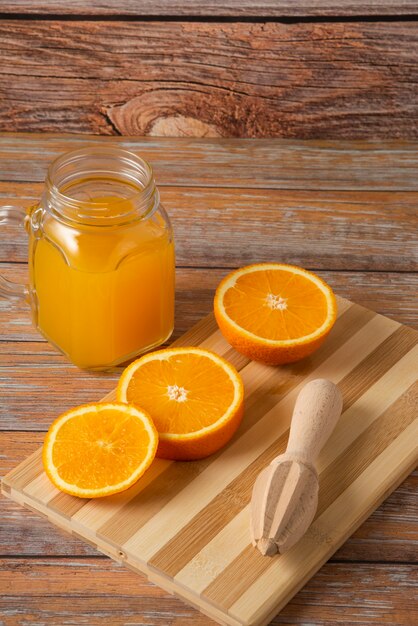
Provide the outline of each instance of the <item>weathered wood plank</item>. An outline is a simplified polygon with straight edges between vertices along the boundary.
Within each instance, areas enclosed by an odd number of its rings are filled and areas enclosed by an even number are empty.
[[[59,622],[95,625],[105,619],[116,625],[143,622],[165,625],[206,624],[210,622],[153,587],[142,592],[142,580],[132,574],[132,583],[113,579],[121,570],[111,564],[101,579],[97,595],[93,588],[89,599],[83,594],[92,587],[86,577],[96,562],[109,563],[103,559],[82,559],[78,562],[49,560],[35,562],[18,559],[0,580],[0,612],[10,624]],[[409,624],[418,621],[413,603],[415,570],[402,571],[378,565],[369,566],[333,563],[328,565],[273,623],[320,624],[347,623]],[[76,401],[98,398],[114,385],[115,376],[92,377],[71,367],[29,328],[24,308],[10,309],[7,304],[1,315],[1,325],[16,341],[2,344],[1,359],[12,413],[20,416],[17,421],[9,420],[7,427],[45,429],[55,409],[62,410],[63,397]],[[411,165],[412,144],[393,144],[393,155],[388,152],[389,142],[382,148],[370,143],[373,166],[367,171],[365,149],[361,144],[351,143],[349,155],[330,142],[312,142],[308,151],[304,142],[299,142],[301,155],[286,148],[286,142],[269,142],[270,148],[262,186],[269,186],[269,174],[275,186],[288,185],[293,176],[300,189],[332,185],[338,189],[350,184],[373,189],[379,186],[411,188],[416,184]],[[337,553],[336,558],[343,560],[371,560],[416,561],[417,473],[404,483]],[[409,324],[417,323],[414,301],[418,276],[412,274],[341,272],[321,272],[340,293]],[[3,523],[0,527],[0,552],[30,554],[91,555],[93,551],[74,539],[62,540],[60,533],[29,512],[25,514],[11,503],[1,498]],[[204,270],[185,268],[179,271],[178,317],[182,331],[210,309],[213,290],[225,270]],[[21,176],[36,171],[35,180],[41,180],[47,157],[42,156],[36,161],[24,152],[24,140],[10,136],[6,139],[15,142],[4,154],[0,143],[0,176],[5,181],[19,162]],[[250,151],[241,149],[241,144],[220,141],[208,143],[215,155],[218,178],[234,151],[239,155],[233,165],[236,180],[231,175],[226,184],[232,187],[243,186],[236,182],[242,163],[247,186],[252,188]],[[40,432],[5,432],[0,447],[7,461],[0,458],[0,471],[18,462],[43,440]],[[161,140],[148,139],[142,143],[156,154],[168,179],[183,176],[184,184],[188,183],[180,161],[172,166],[170,154],[182,155],[188,140],[174,140],[163,157],[156,147]],[[197,168],[189,150],[185,166],[207,177],[203,184],[216,185],[216,177],[205,164],[204,148],[199,148],[202,160]],[[274,160],[284,158],[283,146],[293,158],[293,171],[287,181],[285,167],[277,175]],[[398,218],[398,208],[402,207],[401,222],[406,214],[413,217],[412,202],[398,195],[391,207]],[[379,204],[387,205],[387,201],[371,194],[363,203],[373,208],[374,218],[381,217]],[[2,592],[19,571],[25,572],[17,588],[17,598]],[[194,206],[190,199],[174,218],[185,223]],[[16,385],[31,391],[22,402],[16,401]],[[300,210],[314,196],[301,194],[294,202]],[[22,266],[8,265],[4,268],[14,276],[24,271]],[[62,573],[61,564],[78,579],[80,584],[71,582]],[[171,213],[176,213],[176,190],[167,187],[163,192],[173,193]],[[56,150],[61,139],[49,137],[45,144]],[[68,587],[72,608],[61,600]],[[338,194],[330,194],[327,202],[341,204]],[[23,259],[23,246],[8,251]],[[32,594],[30,582],[38,577],[40,581]],[[211,201],[206,201],[205,222],[212,207]],[[32,406],[40,404],[40,412],[32,416]],[[359,199],[353,195],[347,202],[355,205]],[[61,589],[55,584],[54,578],[63,581]],[[280,147],[280,156],[274,153],[274,144]],[[25,187],[29,201],[32,185]],[[245,216],[249,215],[251,203],[247,202]],[[230,206],[224,201],[223,211],[228,212]],[[327,169],[334,179],[326,181]],[[68,138],[69,142],[80,142],[79,138]],[[292,195],[285,194],[287,204]],[[25,570],[28,562],[34,567]],[[346,568],[337,571],[328,567]]]
[[[162,626],[209,626],[212,622],[181,602],[137,575],[105,559],[70,560],[56,559],[39,560],[7,559],[1,561],[0,580],[0,609],[8,626],[20,626],[24,623],[58,623],[63,626],[74,624],[98,626],[105,620],[116,626],[144,623]],[[381,565],[327,563],[305,587],[271,623],[272,625],[314,623],[318,626],[336,624],[354,625],[371,623],[410,626],[418,621],[418,611],[412,595],[417,579],[416,567],[405,565]]]
[[[78,404],[98,401],[115,387],[119,373],[109,373],[95,374],[86,372],[75,367],[46,342],[34,343],[26,342],[13,344],[10,351],[7,344],[2,343],[0,377],[2,402],[0,408],[0,429],[44,430],[57,414]]]
[[[234,23],[131,21],[69,21],[3,20],[0,24],[0,91],[6,93],[0,113],[0,130],[61,131],[103,134],[217,137],[382,138],[389,137],[418,138],[417,89],[418,32],[416,22],[342,23]]]
[[[9,332],[14,340],[1,342],[0,365],[0,393],[3,399],[0,409],[0,427],[9,430],[31,429],[43,431],[57,414],[75,405],[98,400],[114,388],[121,369],[116,367],[113,372],[100,374],[79,370],[40,337],[31,327],[27,308],[16,301],[1,300],[3,337],[7,340]],[[417,322],[416,295],[417,275],[403,274],[367,274],[320,272],[341,295],[353,297],[360,303],[370,305],[383,314],[391,313],[397,321],[408,321],[412,324]],[[225,270],[212,271],[200,270],[182,270],[178,272],[176,331],[175,337],[179,336],[198,319],[212,310],[212,301],[214,290]],[[28,397],[30,397],[30,410],[28,410]]]
[[[97,556],[98,552],[83,541],[61,530],[44,520],[37,514],[10,501],[1,496],[0,507],[2,522],[0,526],[0,555],[5,556],[15,555],[22,556],[37,556],[56,555],[68,557],[81,556]],[[402,544],[405,550],[408,544]],[[400,561],[404,560],[401,555]]]
[[[177,264],[183,266],[234,267],[257,261],[283,261],[313,269],[411,271],[418,270],[418,193],[358,192],[305,192],[301,191],[182,188],[162,188],[161,196],[173,222],[176,241]],[[26,257],[27,239],[23,229],[10,226],[9,235],[4,238],[0,259],[6,261],[22,260]],[[38,184],[34,190],[30,185],[0,183],[0,196],[5,193],[4,203],[20,197],[25,204],[31,204],[40,190]]]
[[[413,562],[418,561],[418,532],[416,521],[418,514],[418,472],[415,472],[385,501],[335,555],[332,560],[380,561],[401,562],[408,561]],[[22,508],[6,498],[0,498],[0,506],[2,523],[0,527],[0,555],[5,556],[19,555],[23,556],[38,555],[60,556],[97,555],[96,551],[83,542],[61,531],[41,518],[37,514]],[[2,452],[0,459],[0,476],[4,475],[42,445],[44,432],[0,432],[0,448]]]
[[[56,527],[45,522],[38,514],[20,506],[8,499],[0,496],[0,515],[2,522],[0,526],[0,555],[4,556],[19,555],[58,555],[62,556],[75,555],[90,555],[97,556],[97,552],[86,543],[61,531]],[[30,455],[36,449],[43,444],[44,433],[36,432],[0,432],[0,476],[4,476],[8,471]]]
[[[1,12],[7,14],[25,14],[44,15],[55,14],[95,16],[175,16],[199,16],[203,17],[218,16],[232,16],[240,18],[250,16],[281,17],[328,16],[336,17],[340,16],[391,15],[413,15],[417,13],[415,0],[403,0],[399,2],[392,0],[377,0],[366,2],[362,0],[341,0],[337,3],[327,0],[300,1],[288,0],[209,0],[211,1],[197,0],[143,0],[139,3],[135,0],[119,0],[116,5],[113,0],[73,0],[70,5],[66,0],[16,0],[1,5]]]
[[[416,294],[418,290],[418,273],[363,272],[350,272],[318,271],[319,275],[329,282],[338,294],[407,325],[418,328],[418,312],[416,304]],[[176,273],[177,286],[176,301],[176,323],[173,339],[181,335],[212,310],[214,292],[221,279],[228,273],[228,269],[211,269],[177,268]],[[34,342],[43,340],[32,325],[28,305],[18,300],[0,299],[0,320],[1,326],[0,341],[15,342]],[[37,361],[37,346],[10,343],[2,348],[5,355],[5,366],[8,358],[15,359],[14,366],[19,364],[17,360],[32,358],[34,365]],[[14,264],[0,263],[0,273],[12,280],[24,282],[27,274],[26,267],[22,264]],[[54,354],[54,350],[45,348],[45,355]]]
[[[0,393],[5,401],[0,406],[0,428],[11,430],[15,429],[44,430],[58,413],[78,403],[98,400],[115,386],[119,370],[114,373],[86,373],[72,365],[52,347],[46,343],[31,325],[28,307],[16,300],[0,299],[2,338],[0,357]],[[416,306],[418,274],[408,274],[337,272],[319,272],[335,289],[340,295],[351,298],[361,304],[412,326],[418,326],[418,312]],[[177,301],[176,324],[174,337],[178,337],[202,317],[211,311],[214,291],[221,278],[226,274],[228,270],[178,269],[177,274]],[[25,271],[21,265],[10,265],[6,276],[19,278]]]
[[[253,188],[313,191],[325,190],[352,191],[418,191],[418,181],[416,174],[418,166],[417,141],[358,141],[254,139],[250,142],[239,139],[214,139],[147,137],[107,137],[34,133],[0,133],[0,181],[38,182],[44,180],[48,164],[57,156],[63,152],[92,145],[115,144],[138,153],[153,165],[159,186]],[[29,200],[38,194],[40,188],[26,187]],[[4,186],[1,191],[6,195],[13,195],[13,187]]]

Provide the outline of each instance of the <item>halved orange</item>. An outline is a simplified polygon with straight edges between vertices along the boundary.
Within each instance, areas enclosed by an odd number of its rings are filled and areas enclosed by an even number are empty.
[[[296,361],[308,356],[318,348],[330,331],[336,319],[337,311],[336,300],[332,290],[322,279],[315,274],[299,267],[284,264],[265,263],[247,266],[232,272],[222,280],[217,289],[214,302],[214,313],[221,332],[234,348],[251,359],[275,365]]]
[[[105,496],[125,490],[137,481],[150,465],[155,456],[158,443],[158,434],[151,419],[144,411],[128,405],[116,403],[82,405],[63,414],[54,421],[45,438],[43,449],[43,462],[46,473],[55,486],[62,491],[79,497],[92,498]]]
[[[152,418],[159,434],[159,443],[157,456],[170,459],[185,460],[199,459],[212,454],[226,444],[236,431],[243,414],[243,386],[240,376],[233,366],[221,357],[207,350],[191,347],[183,347],[160,350],[146,355],[133,362],[123,373],[117,388],[117,401],[131,403],[146,410]]]

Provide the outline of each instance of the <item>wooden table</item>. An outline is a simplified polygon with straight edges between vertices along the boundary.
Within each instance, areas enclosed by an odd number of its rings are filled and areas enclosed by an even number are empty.
[[[51,135],[8,134],[0,136],[0,195],[2,204],[19,197],[26,206],[40,196],[47,163],[58,153],[93,142],[115,142],[140,153],[153,163],[162,198],[173,220],[177,244],[177,307],[175,337],[211,310],[214,289],[221,277],[234,267],[255,261],[283,261],[298,264],[317,271],[342,295],[411,326],[418,326],[417,289],[418,143],[406,142],[352,142],[273,140],[225,140],[98,138]],[[140,624],[180,626],[210,624],[209,620],[135,574],[119,566],[76,539],[60,533],[37,516],[1,498],[0,625],[100,625],[105,618],[111,626]],[[272,624],[386,624],[409,625],[418,623],[417,591],[418,531],[418,473],[413,474],[385,502],[290,603]],[[2,475],[41,444],[45,430],[56,414],[78,403],[98,400],[115,385],[118,373],[102,375],[85,373],[72,366],[40,337],[31,326],[28,309],[18,301],[0,300],[1,343],[0,470]],[[10,228],[1,243],[0,272],[12,279],[25,279],[26,236]]]
[[[32,0],[2,0],[0,11],[0,130],[89,133],[108,135],[229,137],[346,138],[418,138],[417,76],[418,51],[417,0],[225,0]]]

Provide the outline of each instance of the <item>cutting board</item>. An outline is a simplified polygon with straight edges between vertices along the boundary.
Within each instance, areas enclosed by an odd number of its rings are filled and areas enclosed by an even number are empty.
[[[245,417],[236,436],[222,451],[204,460],[186,463],[157,460],[138,483],[123,493],[100,500],[84,500],[58,492],[43,473],[40,449],[6,476],[1,484],[4,494],[34,510],[52,522],[182,598],[222,625],[267,624],[273,617],[405,477],[418,462],[418,345],[418,332],[339,297],[339,315],[333,330],[320,350],[304,361],[286,366],[272,367],[250,361],[233,350],[222,337],[211,314],[174,343],[178,345],[199,345],[215,351],[235,364],[243,377],[246,395]],[[283,556],[263,557],[249,542],[249,504],[253,483],[259,471],[285,449],[293,406],[298,392],[307,381],[319,377],[328,378],[338,384],[344,396],[343,415],[320,456],[318,464],[320,485],[319,506],[315,520],[301,541]]]

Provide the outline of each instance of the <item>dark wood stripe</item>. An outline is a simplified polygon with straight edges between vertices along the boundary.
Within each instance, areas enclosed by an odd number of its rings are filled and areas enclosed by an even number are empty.
[[[241,436],[261,418],[265,410],[269,410],[303,379],[303,377],[327,358],[375,315],[372,311],[353,304],[341,314],[324,345],[310,358],[283,368],[284,375],[274,389],[270,389],[270,396],[264,396],[262,405],[259,401],[260,391],[256,392],[246,399],[246,416],[236,436]],[[170,467],[122,509],[122,515],[128,506],[127,513],[140,502],[142,507],[154,490],[161,494],[166,484],[164,496],[161,496],[163,502],[167,502],[186,486],[202,471],[219,456],[219,453],[196,464],[193,472],[173,472]],[[111,541],[116,541],[115,535],[123,537],[124,541],[128,539],[130,530],[133,534],[143,526],[149,518],[147,515],[136,518],[135,524],[131,523],[122,528],[119,522],[119,511],[98,530]],[[55,511],[69,518],[81,509],[88,501],[64,493],[60,493],[52,498],[48,506]],[[183,336],[186,345],[203,341],[217,330],[216,321],[211,313]],[[43,468],[40,453],[35,463],[30,466],[19,479],[19,487],[23,488],[43,472]],[[271,376],[263,382],[263,393],[277,376],[277,368],[272,368]],[[270,399],[271,406],[265,406]],[[181,343],[179,339],[174,345]]]
[[[185,462],[177,462],[172,464],[117,512],[98,529],[96,534],[116,546],[121,546],[156,514],[180,491],[193,481],[212,461],[212,457],[191,463]]]
[[[401,326],[393,333],[359,364],[340,382],[339,386],[344,398],[344,410],[350,406],[359,399],[364,392],[364,382],[367,377],[368,387],[375,383],[378,379],[410,350],[418,343],[418,333],[414,330],[405,326]]]
[[[288,430],[275,441],[203,509],[151,558],[148,565],[164,572],[164,574],[173,577],[248,504],[254,482],[261,468],[269,464],[273,458],[285,450],[288,437]]]
[[[416,409],[418,398],[418,382],[412,386],[385,411],[362,433],[355,440],[344,452],[319,475],[320,487],[319,504],[315,519],[319,517],[361,474],[404,430],[416,417]],[[203,592],[203,596],[216,604],[222,603],[222,608],[230,608],[247,590],[271,565],[272,561],[263,556],[249,544],[241,553]]]
[[[318,508],[316,518],[320,516],[360,475],[418,416],[418,382],[416,382],[386,410],[382,413],[380,417],[372,422],[364,432],[359,435],[346,451],[332,462],[320,476],[320,487]],[[418,441],[417,443],[417,458],[418,456]]]
[[[271,367],[265,370],[263,380],[253,393],[245,397],[245,416],[237,434],[237,438],[251,427],[298,385],[303,382],[304,378],[317,368],[371,320],[375,317],[376,313],[354,304],[338,318],[325,343],[311,356],[301,361],[278,367]]]
[[[234,349],[230,348],[226,353],[222,355],[227,361],[234,365],[237,370],[240,371],[251,362],[250,359],[239,353]]]
[[[205,341],[214,333],[219,330],[213,313],[210,313],[182,336],[172,343],[170,347],[175,347],[201,345]],[[226,344],[227,348],[225,352],[220,354],[224,358],[234,365],[238,371],[242,369],[251,361],[248,358],[240,354],[234,349]]]
[[[65,493],[61,492],[53,497],[48,503],[48,507],[62,515],[66,518],[69,519],[82,508],[91,500],[88,499],[75,497]]]
[[[149,560],[149,565],[163,571],[167,575],[174,576],[212,539],[218,534],[227,523],[233,519],[250,500],[252,487],[258,473],[278,454],[284,451],[288,436],[288,431],[266,450],[238,476],[187,524]],[[360,391],[360,395],[373,385],[376,380],[374,373],[374,362],[380,355],[376,350],[363,360],[364,366],[361,388],[359,388],[357,367],[346,376],[344,389],[347,394],[346,408],[356,400],[356,394],[350,394],[352,379],[355,390]],[[388,356],[379,370],[380,375],[392,367],[404,352],[405,347],[402,343],[399,354],[395,349],[389,350]],[[256,421],[251,414],[251,409],[247,408],[247,429],[250,421]],[[266,414],[265,399],[265,390],[263,390],[263,405],[261,411],[262,415]],[[415,343],[415,337],[408,334],[409,345]],[[275,404],[284,397],[275,395]],[[259,412],[259,407],[255,404],[255,409]],[[294,379],[292,389],[296,386]],[[276,369],[275,376],[279,375]]]
[[[271,375],[264,380],[262,393],[266,394],[266,386],[270,386],[269,396],[265,395],[260,402],[260,390],[256,391],[246,399],[246,410],[244,419],[231,443],[246,432],[289,392],[302,381],[306,373],[317,367],[376,315],[367,309],[353,304],[337,320],[326,342],[310,359],[281,368],[282,374],[277,382],[277,368],[271,368]],[[223,452],[226,448],[202,461],[191,463],[176,463],[168,468],[120,510],[115,513],[103,526],[98,529],[98,534],[115,545],[122,545],[139,530],[161,508],[187,486]],[[141,515],[132,512],[141,510]]]
[[[203,592],[201,596],[217,605],[221,602],[224,610],[230,608],[245,592],[271,565],[271,559],[261,555],[261,553],[250,544],[246,546],[242,552],[226,567],[218,577],[209,584]],[[273,560],[277,560],[281,556],[275,556]],[[235,581],[231,587],[232,576]]]
[[[218,328],[213,314],[210,314],[199,322],[188,332],[171,345],[173,346],[190,345],[201,342],[215,332]],[[82,508],[89,500],[79,498],[63,493],[59,493],[48,502],[48,507],[69,519]],[[241,369],[250,361],[230,348],[225,356],[228,360],[235,361],[236,368]],[[43,471],[42,463],[41,466],[36,468],[37,475],[28,473],[24,478],[25,482],[22,487],[28,484]],[[115,398],[115,392],[113,391],[105,397],[110,400]],[[171,479],[167,482],[171,483]]]

